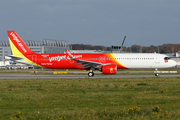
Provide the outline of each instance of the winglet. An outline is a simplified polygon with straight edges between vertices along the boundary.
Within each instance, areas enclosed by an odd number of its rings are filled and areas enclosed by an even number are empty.
[[[74,58],[71,54],[67,49],[65,49],[66,53],[71,57],[69,58]]]

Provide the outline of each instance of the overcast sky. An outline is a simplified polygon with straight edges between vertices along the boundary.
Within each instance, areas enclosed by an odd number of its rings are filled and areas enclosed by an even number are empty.
[[[134,44],[143,45],[141,46],[159,45],[172,43],[173,44],[180,44],[180,0],[0,0],[0,40],[8,40],[7,35],[7,30],[15,30],[22,39],[27,40],[35,40],[39,41],[43,38],[51,39],[64,40],[68,40],[70,44],[80,44],[103,45],[103,46],[120,45],[125,35],[126,37],[125,46],[129,47]]]

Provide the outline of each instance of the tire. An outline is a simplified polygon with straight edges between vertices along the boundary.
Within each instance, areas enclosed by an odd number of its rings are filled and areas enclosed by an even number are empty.
[[[159,76],[158,72],[157,74],[156,72],[155,76]]]
[[[88,75],[89,77],[93,77],[94,75],[94,73],[93,72],[89,72]]]

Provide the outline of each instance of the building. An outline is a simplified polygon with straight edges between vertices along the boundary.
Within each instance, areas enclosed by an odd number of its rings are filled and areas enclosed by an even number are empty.
[[[0,41],[0,61],[4,61],[4,57],[10,55],[11,55],[11,50],[9,44],[9,42],[7,41]]]

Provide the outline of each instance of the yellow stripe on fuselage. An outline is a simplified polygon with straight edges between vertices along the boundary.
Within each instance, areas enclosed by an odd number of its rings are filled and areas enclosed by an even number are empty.
[[[128,68],[126,67],[119,62],[119,61],[115,59],[116,58],[113,53],[109,53],[108,56],[111,58],[115,58],[112,60],[114,61],[119,65],[125,68]]]

